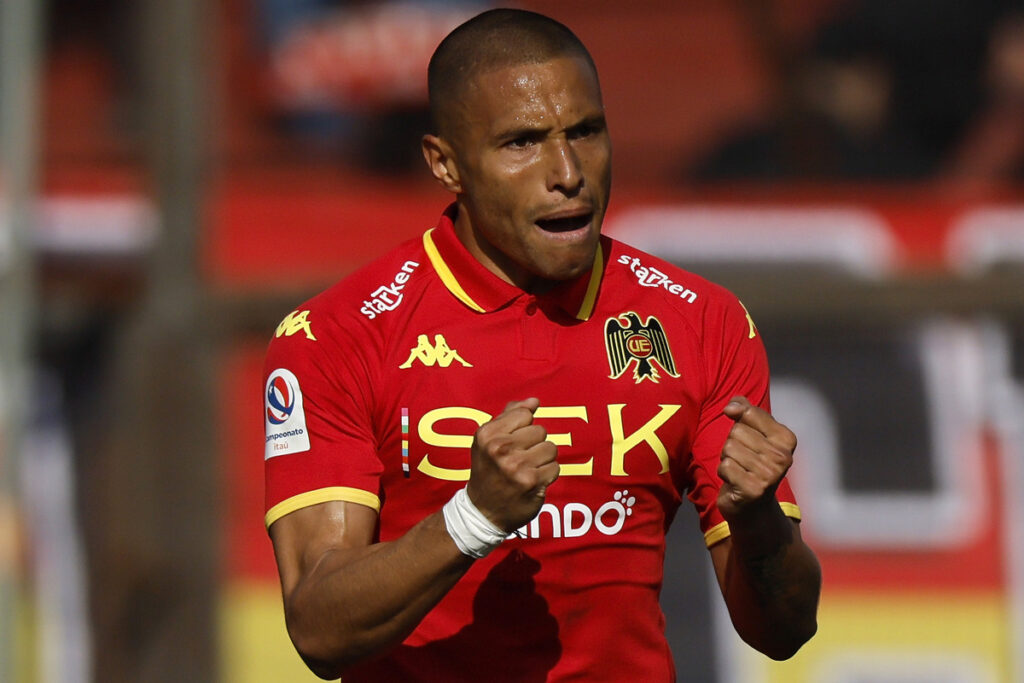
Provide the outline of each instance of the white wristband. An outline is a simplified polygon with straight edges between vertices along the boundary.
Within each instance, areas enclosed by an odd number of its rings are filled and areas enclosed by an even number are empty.
[[[462,553],[475,558],[485,557],[508,536],[489,521],[472,502],[463,487],[442,508],[447,530]]]

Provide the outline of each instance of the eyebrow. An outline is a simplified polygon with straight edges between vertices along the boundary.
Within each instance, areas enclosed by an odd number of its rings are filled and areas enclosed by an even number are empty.
[[[537,137],[545,135],[552,130],[553,127],[549,125],[539,125],[535,126],[523,125],[518,127],[503,130],[498,132],[493,136],[495,141],[500,143],[516,139],[522,137]]]
[[[499,144],[522,137],[532,138],[541,137],[549,133],[555,127],[548,125],[524,125],[497,132],[492,138]],[[571,130],[589,126],[606,128],[606,117],[603,111],[582,118],[565,129]]]
[[[602,111],[599,113],[585,117],[575,124],[569,127],[569,129],[578,128],[582,126],[588,126],[598,128],[602,128],[607,126],[606,117],[605,113]]]

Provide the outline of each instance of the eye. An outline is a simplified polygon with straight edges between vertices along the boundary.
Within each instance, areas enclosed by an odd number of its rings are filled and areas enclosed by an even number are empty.
[[[580,125],[582,126],[577,126],[567,131],[567,137],[570,139],[579,139],[586,138],[595,132],[592,127],[588,125]]]
[[[537,143],[542,136],[540,133],[524,133],[511,138],[503,144],[503,146],[512,149],[525,149]]]
[[[570,128],[567,132],[567,138],[572,140],[577,139],[584,139],[600,133],[604,127],[603,121],[587,121]]]

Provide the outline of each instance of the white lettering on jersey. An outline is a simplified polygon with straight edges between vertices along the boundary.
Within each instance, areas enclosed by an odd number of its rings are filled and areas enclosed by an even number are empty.
[[[615,491],[612,500],[606,502],[595,510],[583,503],[571,502],[560,507],[546,502],[533,520],[510,534],[508,538],[568,538],[582,536],[594,530],[604,535],[610,536],[618,534],[624,526],[628,517],[632,516],[636,497],[629,494],[628,490]]]
[[[660,287],[672,294],[691,303],[696,302],[697,294],[691,290],[669,279],[666,274],[655,268],[642,265],[639,259],[628,255],[621,255],[618,260],[620,264],[627,265],[637,278],[640,285],[646,287]]]
[[[420,265],[416,262],[407,260],[402,266],[400,271],[396,274],[390,284],[381,286],[374,290],[370,299],[364,301],[360,311],[362,313],[372,320],[380,314],[397,308],[401,303],[404,297],[402,291],[409,279],[410,274]]]

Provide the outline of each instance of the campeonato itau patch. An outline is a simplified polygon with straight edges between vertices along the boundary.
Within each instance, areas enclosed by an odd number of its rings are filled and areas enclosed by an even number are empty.
[[[298,379],[291,371],[280,367],[269,374],[265,389],[265,459],[287,454],[303,452],[310,450],[310,444],[303,407],[303,399]]]

